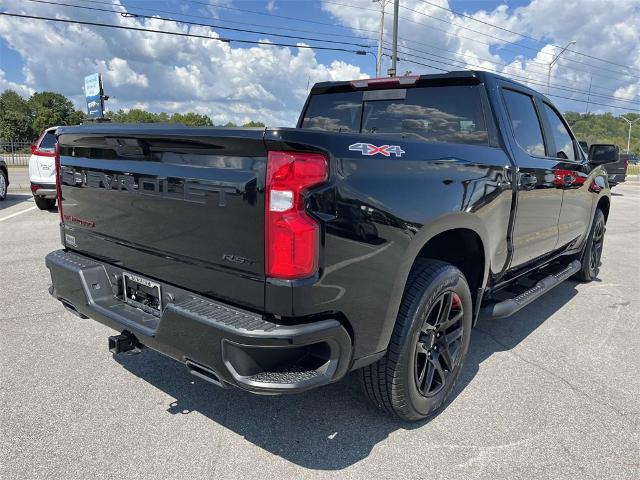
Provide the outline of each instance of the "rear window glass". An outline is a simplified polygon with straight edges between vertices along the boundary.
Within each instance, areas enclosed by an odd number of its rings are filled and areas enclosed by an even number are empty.
[[[55,135],[53,131],[49,132],[47,132],[42,139],[39,146],[39,149],[47,151],[51,151],[53,152],[55,148],[56,139]]]
[[[405,98],[389,100],[363,100],[363,92],[330,93],[312,96],[301,127],[338,132],[354,132],[393,135],[432,142],[442,142],[487,145],[489,140],[479,90],[481,86],[445,86],[441,87],[407,88]]]

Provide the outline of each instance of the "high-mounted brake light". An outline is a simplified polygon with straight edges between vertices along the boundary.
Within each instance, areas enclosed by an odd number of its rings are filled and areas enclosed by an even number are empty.
[[[417,82],[420,77],[416,75],[408,76],[394,77],[385,77],[369,79],[354,80],[350,82],[351,86],[354,88],[361,88],[378,87],[388,85],[413,85]]]
[[[327,158],[323,155],[317,153],[270,151],[268,157],[266,182],[265,219],[265,271],[267,276],[275,278],[288,279],[304,278],[313,275],[318,269],[319,231],[318,222],[305,212],[303,192],[307,189],[326,181],[328,177]]]
[[[62,203],[61,180],[60,169],[60,160],[59,145],[56,141],[54,149],[55,163],[56,191],[57,204],[61,222],[64,222],[63,208]]]

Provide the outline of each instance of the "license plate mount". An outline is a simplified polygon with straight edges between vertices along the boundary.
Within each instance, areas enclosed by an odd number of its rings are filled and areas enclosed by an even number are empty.
[[[157,283],[140,276],[128,273],[123,273],[123,289],[125,302],[155,316],[160,316],[162,309],[161,286]]]

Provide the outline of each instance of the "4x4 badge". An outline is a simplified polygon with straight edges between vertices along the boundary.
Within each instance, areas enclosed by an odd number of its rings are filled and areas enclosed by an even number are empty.
[[[349,151],[360,151],[362,155],[369,156],[380,154],[384,156],[389,157],[392,153],[397,157],[401,157],[405,152],[400,146],[396,145],[387,145],[377,146],[372,144],[362,143],[356,143],[349,146]]]

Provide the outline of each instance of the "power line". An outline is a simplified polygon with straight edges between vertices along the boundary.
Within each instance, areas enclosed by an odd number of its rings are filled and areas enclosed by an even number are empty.
[[[486,25],[506,32],[520,36],[520,37],[529,39],[541,44],[545,44],[547,43],[532,36],[513,31],[482,20],[466,14],[436,4],[426,0],[420,0],[421,2],[429,5],[452,13]],[[631,70],[637,70],[635,68],[590,55],[578,51],[567,49],[568,52],[583,56],[603,62],[622,67]],[[554,44],[550,44],[557,48],[563,48]]]
[[[463,68],[467,68],[469,66],[481,69],[487,69],[484,66],[471,63],[465,60],[459,60],[416,49],[409,49],[423,54],[461,64]],[[493,72],[525,80],[537,85],[546,86],[547,84],[530,78],[508,72],[502,72],[496,69],[492,69]],[[635,104],[640,104],[640,103],[632,100],[622,99],[614,96],[595,93],[591,92],[591,95],[620,102]],[[553,84],[549,83],[550,86],[556,88],[574,92],[587,94],[587,91],[564,85]],[[460,66],[444,62],[443,63],[460,69]],[[405,52],[402,53],[406,55],[412,55]],[[383,48],[389,50],[388,46]],[[423,58],[425,57],[415,56],[418,58]],[[501,66],[505,64],[497,64]]]
[[[512,64],[510,64],[503,62],[498,62],[482,57],[478,57],[474,55],[470,55],[461,53],[456,51],[445,49],[438,46],[426,44],[427,43],[412,42],[432,48],[437,49],[440,51],[447,52],[457,56],[464,57],[473,58],[474,60],[481,61],[508,68],[513,68]],[[403,48],[412,51],[429,54],[429,53],[414,47],[410,47],[405,45]],[[532,70],[534,74],[543,75],[542,71],[540,70],[537,71],[532,69],[530,64],[526,70]],[[596,88],[603,91],[607,91],[610,89],[596,85],[592,85],[592,88]],[[538,64],[534,62],[534,65],[540,65]],[[548,67],[544,66],[545,70]],[[388,42],[383,42],[386,43],[388,46]],[[596,76],[601,76],[599,75],[593,75]]]
[[[132,9],[156,13],[160,13],[184,17],[208,20],[218,21],[222,20],[220,18],[208,16],[190,14],[168,10],[144,8],[145,7],[132,6],[128,7],[123,5],[120,3],[112,3],[96,0],[75,0],[85,3],[89,3],[101,5],[108,5],[124,9],[124,12],[117,12],[120,13],[130,12]],[[322,32],[313,30],[299,29],[287,27],[287,30],[295,32],[308,33],[319,35],[329,35],[333,37],[339,37],[359,40],[363,39],[371,40],[375,40],[374,38],[361,36],[338,34],[334,32]],[[267,25],[259,23],[241,22],[224,19],[225,23],[264,28],[280,28],[273,25]]]
[[[236,11],[258,15],[303,22],[340,28],[351,30],[361,31],[375,34],[376,30],[370,30],[358,28],[353,28],[332,23],[302,18],[257,11],[238,8],[225,5],[216,4],[195,0],[182,0],[189,3],[202,5],[210,8],[212,7],[232,11]],[[130,0],[141,2],[146,0]]]
[[[401,5],[403,9],[410,11],[415,13],[456,27],[461,29],[468,30],[477,34],[498,40],[499,42],[518,46],[518,47],[530,50],[543,55],[553,55],[539,50],[539,49],[516,43],[497,36],[467,27],[458,24],[408,7]],[[376,11],[377,10],[362,7],[350,4],[341,3],[330,0],[323,0],[327,3],[360,10]],[[603,70],[607,67],[602,67],[585,62],[565,57],[566,61],[585,65],[594,68]],[[400,18],[410,23],[429,28],[440,30],[425,23],[419,22],[407,17],[400,16]],[[627,73],[608,70],[609,75],[616,74],[640,79],[640,76]],[[451,35],[469,39],[476,42],[492,46],[492,44],[481,42],[476,39],[465,37],[455,34]]]
[[[590,104],[628,111],[640,112],[640,109],[628,107],[623,107],[590,101]],[[413,55],[398,51],[399,55],[407,55],[436,62],[441,64],[448,65],[459,68],[458,66],[441,61]],[[585,103],[587,101],[555,94],[547,94],[547,96],[552,97],[575,101],[581,103]],[[440,70],[447,71],[431,65],[427,65],[420,62],[405,58],[399,57],[399,60],[409,63],[414,64],[427,66],[433,68],[437,68]],[[541,85],[547,85],[532,81],[521,76],[525,82],[532,83],[537,83]],[[568,89],[564,89],[574,93],[580,93]],[[387,53],[383,54],[389,58],[391,55]],[[553,88],[557,88],[562,89],[562,87],[552,87]],[[499,72],[492,71],[495,73],[501,73]]]
[[[337,51],[359,55],[365,55],[368,53],[363,50],[352,50],[344,48],[320,46],[313,46],[270,42],[229,38],[215,37],[190,33],[175,32],[145,28],[108,24],[101,23],[39,16],[0,12],[0,15],[11,17],[41,20],[63,23],[94,26],[144,32],[156,33],[175,36],[206,39],[226,43],[234,42],[239,43],[259,45],[285,47],[309,49],[314,50]]]
[[[124,17],[130,17],[150,19],[154,19],[168,22],[181,23],[196,26],[202,26],[224,30],[228,30],[245,33],[264,35],[270,35],[278,37],[310,41],[315,41],[334,44],[347,45],[363,48],[371,48],[373,45],[358,44],[354,43],[308,37],[304,37],[291,35],[252,30],[242,29],[231,27],[226,27],[219,25],[207,24],[182,20],[172,19],[163,17],[126,12],[120,12],[116,10],[62,3],[45,0],[28,0],[28,1],[37,3],[54,5],[88,10],[95,11],[99,11],[119,14]]]

